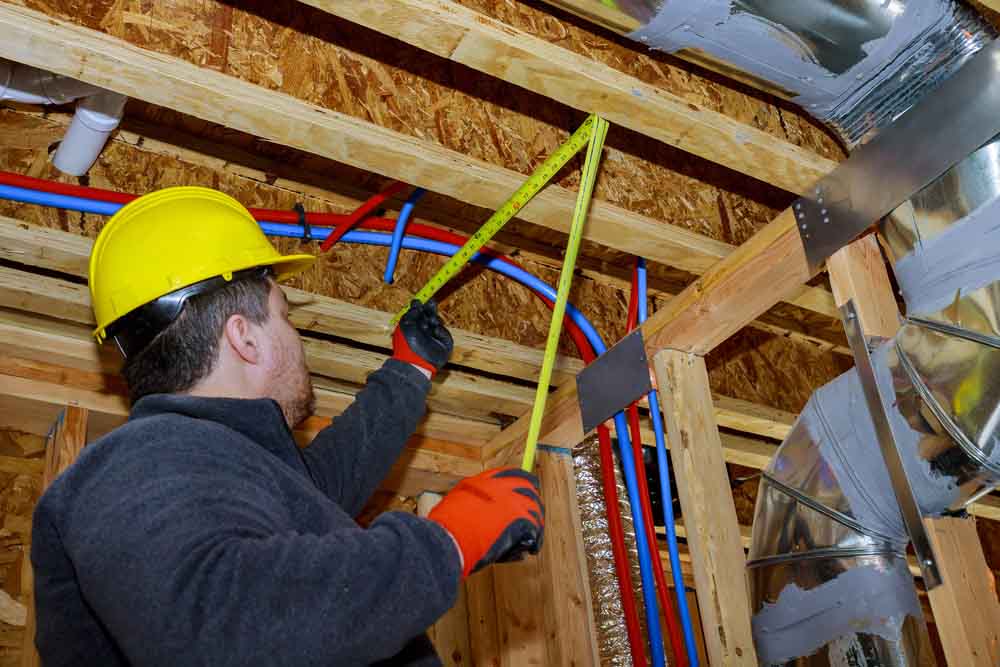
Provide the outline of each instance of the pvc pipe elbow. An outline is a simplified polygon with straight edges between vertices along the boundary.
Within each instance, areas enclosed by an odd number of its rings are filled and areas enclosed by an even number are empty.
[[[96,160],[106,143],[109,136],[118,126],[123,115],[126,97],[116,93],[99,89],[97,93],[83,99],[78,104],[72,122],[53,159],[54,166],[63,172],[75,176],[80,176],[86,173]]]
[[[64,104],[102,91],[102,89],[75,79],[30,66],[6,60],[0,58],[0,100],[8,100],[28,104]]]

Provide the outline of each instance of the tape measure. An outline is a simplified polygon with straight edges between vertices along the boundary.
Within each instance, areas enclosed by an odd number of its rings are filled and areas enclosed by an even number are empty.
[[[596,115],[591,114],[584,122],[563,144],[542,163],[500,208],[495,211],[489,218],[428,282],[412,298],[425,303],[459,272],[485,244],[539,192],[546,186],[556,173],[588,143],[599,120]],[[409,308],[408,304],[391,320],[391,325],[395,326]]]
[[[551,322],[530,421],[526,444],[521,467],[528,472],[532,471],[550,384],[576,261],[591,200],[608,125],[606,120],[591,115],[594,122],[582,175],[563,265],[561,270],[556,300],[553,309]]]

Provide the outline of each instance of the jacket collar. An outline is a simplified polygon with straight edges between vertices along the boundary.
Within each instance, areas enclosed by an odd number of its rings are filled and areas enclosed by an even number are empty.
[[[213,397],[198,397],[181,394],[153,394],[144,397],[134,404],[129,419],[130,421],[166,413],[174,413],[197,419],[206,420],[218,423],[240,433],[297,469],[301,469],[303,465],[295,442],[277,402],[272,399],[244,399]]]

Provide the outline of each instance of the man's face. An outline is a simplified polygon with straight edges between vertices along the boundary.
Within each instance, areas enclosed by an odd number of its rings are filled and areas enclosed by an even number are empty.
[[[273,281],[268,301],[269,317],[262,327],[270,348],[268,352],[270,381],[267,394],[278,403],[290,428],[293,427],[312,414],[315,404],[315,397],[301,341],[297,332],[288,319],[288,302],[282,290]]]

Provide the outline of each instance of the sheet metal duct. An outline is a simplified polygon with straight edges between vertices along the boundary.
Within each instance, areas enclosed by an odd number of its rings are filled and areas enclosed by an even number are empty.
[[[762,83],[762,87],[792,100],[837,132],[849,148],[863,142],[876,131],[894,120],[924,94],[953,73],[994,35],[976,12],[955,0],[702,0],[698,2],[651,0],[617,0],[618,7],[643,25],[628,36],[649,46],[697,61],[703,60]]]

